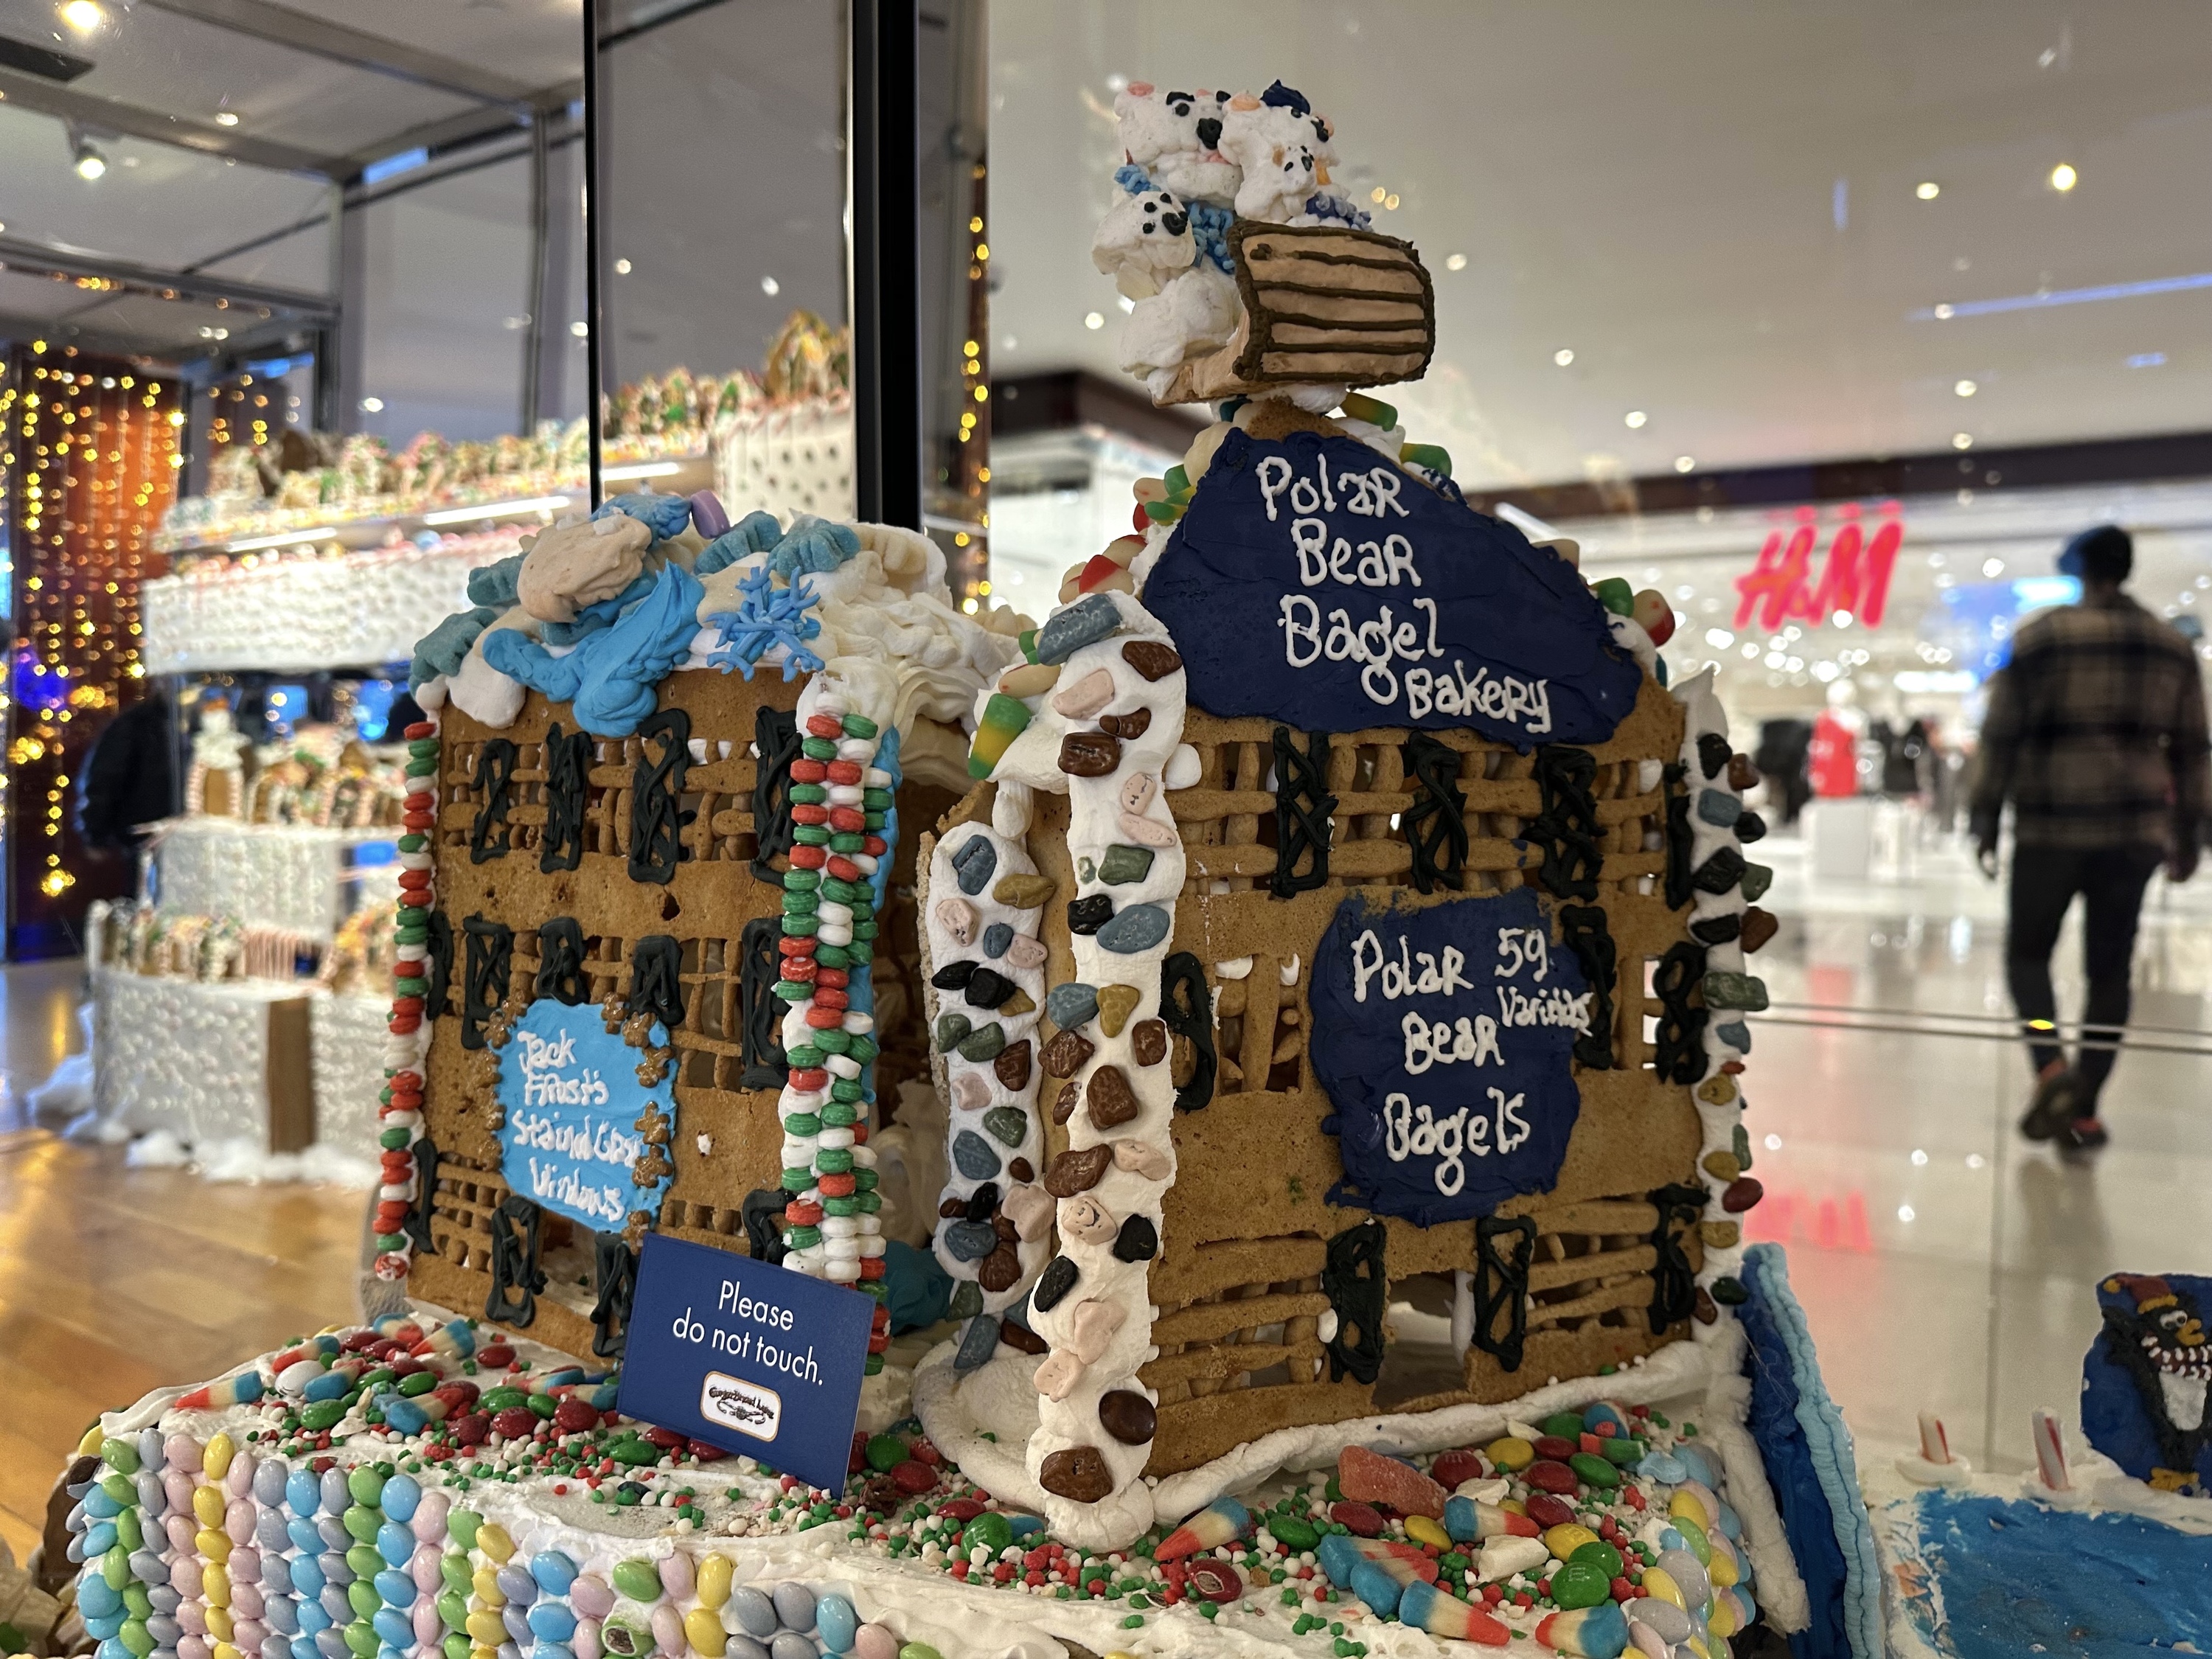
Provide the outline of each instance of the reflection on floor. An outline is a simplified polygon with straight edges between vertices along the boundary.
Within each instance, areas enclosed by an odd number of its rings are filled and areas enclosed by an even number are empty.
[[[25,1099],[70,1048],[82,1044],[75,1015],[83,978],[80,963],[14,966],[0,975],[0,1025],[5,1035],[4,1092],[0,1092],[0,1536],[21,1562],[37,1544],[52,1481],[92,1419],[153,1389],[216,1375],[245,1357],[352,1315],[363,1196],[332,1188],[212,1186],[182,1170],[125,1169],[123,1148],[76,1146],[27,1124]]]
[[[2081,1163],[2021,1139],[2014,1126],[2028,1094],[2028,1066],[2014,1042],[1966,1036],[1814,1030],[1755,1021],[1746,1117],[1767,1200],[1751,1214],[1747,1236],[1784,1243],[1828,1382],[1859,1438],[1862,1458],[1890,1455],[1917,1444],[1916,1413],[1938,1411],[1955,1447],[1981,1468],[2032,1467],[2028,1413],[2045,1405],[2072,1424],[2084,1352],[2099,1329],[2094,1283],[2111,1271],[2212,1273],[2212,1115],[2204,1111],[2209,1061],[2184,1054],[2124,1052],[2102,1099],[2112,1146]],[[1780,933],[1754,960],[1775,1001],[2004,1016],[2003,888],[1982,879],[1955,842],[1922,848],[1901,877],[1849,884],[1807,878],[1799,842],[1778,836],[1759,849],[1778,877],[1765,905],[1784,919]],[[2158,878],[2148,899],[2136,966],[2135,1024],[2203,1030],[2212,955],[2212,881],[2173,890]],[[2063,1019],[2080,1012],[2079,907],[2054,961]]]
[[[1784,1242],[1830,1384],[1871,1458],[1910,1448],[1919,1409],[1939,1411],[1956,1446],[1981,1467],[2026,1468],[2029,1410],[2051,1405],[2070,1424],[2084,1352],[2098,1328],[2094,1283],[2109,1271],[2212,1273],[2212,1128],[2205,1060],[2172,1054],[2124,1054],[2105,1097],[2113,1146],[2088,1164],[2071,1164],[2014,1133],[2028,1075],[2015,1044],[1963,1036],[1817,1030],[1760,1020],[1747,1085],[1756,1170],[1768,1198],[1750,1217],[1749,1237]],[[315,1188],[213,1187],[178,1171],[125,1170],[118,1149],[76,1147],[21,1124],[21,1100],[78,1038],[76,964],[39,964],[0,974],[6,1053],[0,1103],[0,1534],[21,1556],[33,1544],[51,1479],[92,1415],[158,1385],[193,1380],[351,1312],[361,1200]],[[1754,960],[1777,1002],[2004,1015],[2002,890],[1981,880],[1954,842],[1920,849],[1883,879],[1843,884],[1806,878],[1800,842],[1778,833],[1759,849],[1778,876],[1766,905],[1784,919],[1781,933]],[[2154,884],[2136,969],[2136,1023],[2202,1030],[2212,962],[2212,875],[2189,889]],[[2062,1006],[2079,1009],[2078,933],[2070,927],[2059,961]],[[1448,1303],[1408,1313],[1425,1325],[1448,1326]]]

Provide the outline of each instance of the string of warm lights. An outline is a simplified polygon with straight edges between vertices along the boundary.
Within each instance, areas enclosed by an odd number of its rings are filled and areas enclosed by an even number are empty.
[[[991,592],[988,555],[989,459],[988,400],[990,394],[988,347],[989,319],[988,271],[990,251],[987,238],[988,169],[980,161],[971,167],[971,215],[965,227],[972,242],[968,271],[967,337],[963,341],[962,410],[948,482],[959,517],[975,529],[959,529],[953,533],[952,585],[965,611],[973,615]]]
[[[97,359],[40,340],[16,361],[0,400],[0,419],[12,447],[0,453],[15,490],[17,639],[11,678],[15,799],[11,802],[18,927],[54,920],[79,875],[68,801],[74,773],[106,719],[135,699],[144,672],[140,659],[139,585],[164,564],[148,544],[175,489],[182,412],[179,389],[170,380],[147,378],[127,361]]]

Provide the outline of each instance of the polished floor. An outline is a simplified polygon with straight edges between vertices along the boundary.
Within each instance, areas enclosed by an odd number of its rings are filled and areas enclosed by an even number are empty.
[[[1980,879],[1960,848],[1892,821],[1867,879],[1812,879],[1801,842],[1780,834],[1761,845],[1783,929],[1755,961],[1777,1006],[1758,1024],[1747,1090],[1756,1172],[1768,1193],[1747,1231],[1784,1243],[1828,1380],[1869,1459],[1910,1448],[1919,1410],[1941,1413],[1954,1445],[1981,1467],[2027,1468],[2030,1410],[2050,1405],[2070,1425],[2083,1352],[2098,1328],[2094,1284],[2111,1271],[2212,1273],[2212,1058],[2136,1049],[2123,1055],[2105,1098],[2112,1147],[2072,1164],[2014,1133],[2028,1073],[2004,1020],[2002,890]],[[126,1169],[119,1149],[76,1146],[24,1124],[23,1098],[78,1037],[75,964],[42,964],[0,974],[5,1093],[0,1093],[0,1535],[21,1556],[33,1544],[51,1479],[92,1416],[157,1385],[200,1377],[351,1311],[361,1199],[331,1188],[210,1186],[182,1171]],[[2137,1026],[2203,1030],[2212,969],[2212,873],[2186,889],[2153,884],[2136,963]],[[2070,924],[2058,961],[2063,1006],[2079,1007],[2078,933]],[[2148,1041],[2212,1051],[2212,1043],[2168,1034]]]

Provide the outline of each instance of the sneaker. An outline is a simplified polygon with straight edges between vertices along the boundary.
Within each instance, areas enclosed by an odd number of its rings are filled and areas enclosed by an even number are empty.
[[[2072,1152],[2092,1152],[2106,1146],[2109,1140],[2108,1133],[2095,1116],[2072,1119],[2057,1132],[2057,1141],[2061,1150]]]
[[[2074,1075],[2064,1066],[2054,1064],[2040,1076],[2028,1109],[2019,1122],[2020,1132],[2031,1141],[2046,1141],[2057,1137],[2074,1118]]]

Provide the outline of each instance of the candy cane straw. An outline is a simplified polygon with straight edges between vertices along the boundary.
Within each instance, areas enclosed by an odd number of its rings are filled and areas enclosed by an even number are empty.
[[[2039,1476],[2044,1486],[2052,1491],[2071,1491],[2061,1429],[2056,1413],[2049,1408],[2038,1408],[2031,1413],[2031,1432],[2035,1447]]]
[[[1948,1437],[1941,1419],[1935,1413],[1923,1411],[1917,1415],[1923,1461],[1934,1464],[1949,1464],[1953,1460],[1948,1443]]]

